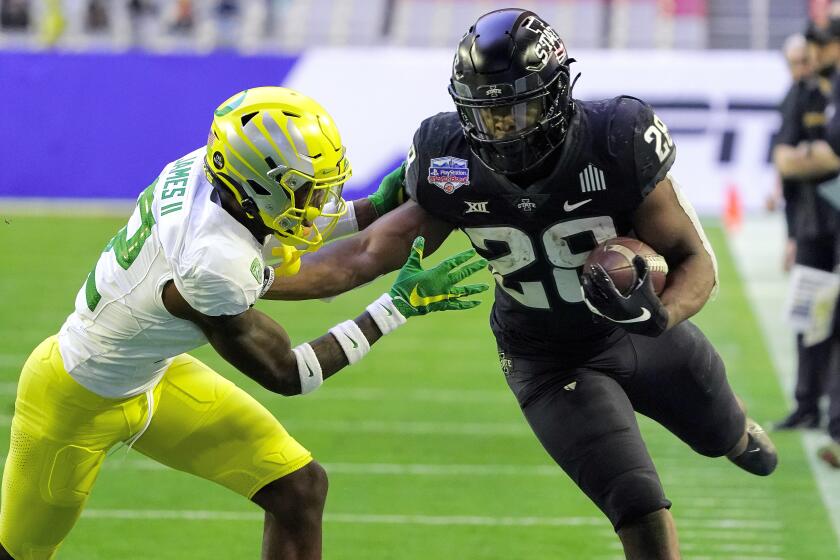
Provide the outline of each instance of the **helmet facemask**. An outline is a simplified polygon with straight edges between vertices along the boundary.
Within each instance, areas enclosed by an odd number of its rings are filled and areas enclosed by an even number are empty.
[[[351,173],[349,167],[333,176],[319,179],[295,169],[289,169],[282,165],[268,173],[289,196],[289,207],[282,213],[269,220],[266,225],[275,232],[275,236],[282,244],[294,246],[306,252],[317,250],[330,235],[340,218],[346,211],[346,203],[342,197],[343,186]]]
[[[462,126],[471,149],[492,170],[505,174],[524,173],[540,165],[563,141],[568,128],[571,101],[568,70],[561,70],[551,83],[523,94],[494,99],[473,99],[459,96],[457,82],[450,85],[450,93],[457,107]]]

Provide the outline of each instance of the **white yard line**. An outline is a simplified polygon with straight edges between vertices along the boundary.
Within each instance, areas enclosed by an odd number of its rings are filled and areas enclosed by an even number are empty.
[[[741,531],[731,531],[725,535],[725,542],[744,541],[756,541],[766,543],[781,542],[784,536],[780,533],[764,532],[760,533]],[[720,531],[716,530],[688,530],[680,528],[678,534],[681,542],[698,542],[702,543],[715,542],[720,542],[722,536]]]
[[[732,556],[728,555],[724,556],[706,556],[708,555],[696,556],[692,555],[689,560],[794,560],[778,556],[774,556],[742,554]],[[592,557],[592,560],[625,560],[625,556],[623,554],[619,555],[603,555]]]
[[[516,406],[514,398],[506,389],[495,390],[475,389],[402,389],[374,387],[332,388],[328,387],[313,395],[312,399],[323,400],[356,401],[362,402],[387,400],[391,401],[408,401],[450,404],[496,404]],[[17,370],[23,365],[28,356],[24,354],[8,353],[0,353],[0,368],[7,367]],[[17,382],[0,382],[0,395],[15,395]]]
[[[609,522],[599,517],[529,517],[453,516],[370,514],[327,513],[324,517],[325,522],[340,523],[414,525],[509,526],[602,526]],[[262,512],[198,510],[150,510],[118,509],[86,509],[81,516],[88,518],[101,519],[130,519],[204,521],[211,520],[234,521],[261,521],[264,517]]]
[[[371,433],[409,435],[434,435],[439,437],[448,436],[471,437],[532,437],[527,425],[514,422],[462,422],[388,421],[323,420],[300,420],[301,424],[305,424],[307,430],[316,432],[337,433]],[[284,424],[290,431],[295,432],[296,419],[282,419]],[[0,414],[0,426],[10,426],[12,416]]]
[[[356,401],[364,402],[385,400],[394,401],[412,401],[417,402],[470,404],[470,403],[510,405],[515,406],[513,398],[506,390],[500,391],[460,389],[456,390],[408,390],[358,387],[360,388],[327,388],[312,398],[323,400]],[[0,353],[0,367],[20,368],[26,360],[26,355]],[[0,382],[0,396],[16,394],[17,382]]]
[[[556,527],[583,526],[602,527],[609,522],[603,517],[574,517],[496,516],[435,516],[431,515],[328,513],[323,517],[326,523],[408,525],[483,526],[498,527],[502,526],[515,527]],[[134,509],[88,509],[83,512],[82,517],[97,519],[206,521],[210,520],[231,521],[259,521],[263,519],[262,512],[199,510],[156,510]],[[718,519],[716,520],[688,520],[682,524],[688,527],[723,529],[752,529],[777,530],[781,528],[781,523],[756,519]]]
[[[330,474],[377,476],[430,476],[435,477],[458,476],[515,476],[538,477],[565,477],[560,467],[549,465],[479,464],[407,464],[389,463],[337,463],[321,463]],[[115,458],[105,463],[105,468],[126,469],[137,470],[171,470],[166,466],[149,459],[131,460],[122,460]]]
[[[699,542],[688,542],[680,533],[680,552],[685,553],[689,552],[720,553],[761,554],[777,554],[783,552],[783,546],[775,544],[768,544],[736,543],[720,542],[719,538],[711,541]],[[622,542],[612,541],[609,546],[614,549],[619,550],[623,550]]]
[[[751,217],[746,220],[741,231],[728,236],[729,244],[735,263],[744,282],[745,289],[753,311],[758,319],[778,377],[788,399],[792,393],[795,353],[793,336],[786,326],[781,316],[787,288],[786,279],[781,270],[782,251],[784,242],[784,225],[780,216],[769,216]],[[825,435],[811,432],[802,432],[802,441],[822,499],[828,511],[839,543],[840,539],[840,473],[833,471],[819,461],[816,455],[816,449],[827,440]]]
[[[734,556],[709,556],[705,555],[699,556],[691,556],[689,560],[789,560],[784,557],[776,556],[767,556],[765,555],[755,556],[747,554],[739,554]],[[623,554],[619,555],[605,555],[592,557],[592,560],[625,560],[625,556]]]
[[[397,475],[420,476],[500,476],[555,477],[559,478],[565,476],[559,467],[552,465],[479,464],[404,464],[382,463],[326,463],[325,467],[330,473],[356,475]]]
[[[98,199],[94,200],[86,199],[56,198],[0,198],[0,218],[13,219],[8,216],[41,216],[48,215],[90,217],[94,216],[125,217],[129,216],[136,203],[134,199]]]
[[[322,464],[331,475],[365,476],[456,477],[462,476],[477,477],[501,477],[499,476],[554,478],[562,479],[566,476],[559,467],[550,465],[482,464],[436,464],[380,463],[327,462]],[[731,511],[733,516],[743,515],[749,517],[747,508],[776,509],[778,502],[769,490],[758,491],[753,489],[748,493],[739,491],[736,497],[708,497],[708,484],[699,484],[695,487],[702,490],[694,494],[683,490],[681,481],[681,515],[692,516],[696,510]],[[168,471],[169,467],[148,459],[125,459],[118,455],[105,461],[104,468],[110,470],[135,470]],[[715,482],[715,488],[722,488],[722,482]],[[740,488],[736,483],[730,488]]]
[[[547,465],[484,464],[426,464],[326,462],[322,464],[331,475],[356,476],[461,477],[533,477],[562,479],[566,476],[557,466]],[[696,486],[703,489],[695,495],[681,491],[681,508],[680,518],[699,518],[718,517],[721,511],[734,518],[750,518],[758,508],[763,511],[777,509],[778,503],[769,491],[753,492],[746,494],[739,491],[736,497],[709,498],[708,493],[708,484]],[[108,470],[130,470],[169,471],[169,467],[148,459],[127,459],[117,456],[107,460],[103,467]],[[721,489],[721,483],[717,482],[715,487]],[[732,485],[733,490],[739,486]]]
[[[372,433],[412,435],[463,436],[498,437],[502,436],[517,437],[533,437],[528,425],[523,422],[450,422],[414,421],[344,420],[306,420],[305,424],[306,430],[325,432]],[[282,419],[284,425],[294,427],[295,423],[292,419]]]
[[[510,404],[515,403],[514,398],[507,389],[494,390],[468,389],[414,389],[408,390],[392,388],[367,388],[363,387],[345,388],[335,388],[327,387],[314,395],[313,398],[329,400],[378,401],[386,400],[391,401],[410,401],[465,404],[472,403],[493,403]]]

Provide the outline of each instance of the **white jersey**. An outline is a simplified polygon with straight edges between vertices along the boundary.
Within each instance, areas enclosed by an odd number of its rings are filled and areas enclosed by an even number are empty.
[[[171,279],[186,301],[197,311],[211,316],[240,314],[253,305],[265,288],[263,247],[244,226],[237,221],[211,198],[213,190],[203,171],[204,147],[166,166],[155,182],[139,195],[137,207],[125,227],[109,242],[76,298],[74,311],[66,320],[59,333],[60,350],[67,372],[83,386],[102,396],[121,398],[140,394],[156,386],[173,357],[207,343],[207,339],[197,325],[170,315],[163,305],[162,289]]]

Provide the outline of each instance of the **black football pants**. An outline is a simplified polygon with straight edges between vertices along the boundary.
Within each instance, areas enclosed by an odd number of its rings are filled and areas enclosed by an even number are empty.
[[[646,415],[664,426],[700,454],[713,457],[724,455],[734,447],[745,431],[745,418],[727,381],[722,360],[700,330],[689,322],[684,322],[656,338],[628,334],[595,355],[572,361],[549,355],[512,355],[500,347],[500,355],[508,384],[514,393],[527,420],[544,448],[587,495],[607,516],[617,530],[626,522],[670,506],[638,428],[634,411]]]

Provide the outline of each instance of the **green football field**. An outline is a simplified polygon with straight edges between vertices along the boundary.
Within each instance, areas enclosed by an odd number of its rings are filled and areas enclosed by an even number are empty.
[[[325,524],[326,559],[622,559],[618,542],[608,522],[551,461],[531,434],[504,382],[488,327],[489,296],[486,304],[471,311],[420,317],[381,342],[363,362],[329,380],[318,392],[306,397],[284,398],[264,391],[203,347],[195,354],[251,392],[325,465],[331,477]],[[700,457],[659,426],[641,418],[642,429],[673,505],[685,558],[759,560],[840,558],[838,545],[797,434],[775,436],[782,462],[776,474],[764,480],[744,473],[724,460]],[[107,459],[84,515],[58,555],[60,559],[155,559],[258,558],[263,516],[254,505],[218,486],[159,466],[137,453],[120,451]],[[6,451],[18,369],[34,345],[58,330],[99,251],[125,220],[113,218],[0,216],[0,373],[0,455]],[[725,359],[733,385],[758,419],[779,418],[787,409],[756,321],[747,303],[720,230],[708,230],[719,256],[723,291],[697,319]],[[316,337],[337,322],[355,316],[390,284],[387,278],[330,302],[268,302],[259,305],[287,328],[295,344]],[[467,243],[457,234],[439,254],[455,252]]]

